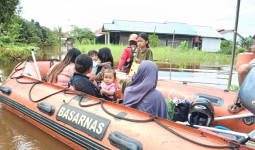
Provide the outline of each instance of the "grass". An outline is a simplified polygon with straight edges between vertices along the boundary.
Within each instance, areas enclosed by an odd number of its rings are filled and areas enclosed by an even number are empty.
[[[31,55],[30,52],[32,49],[37,50],[40,48],[33,45],[21,44],[19,44],[21,43],[17,44],[9,43],[11,44],[5,44],[0,47],[0,58],[4,60],[9,59],[13,59],[11,58],[16,59],[20,58],[22,59],[26,58]]]
[[[151,49],[153,53],[154,62],[158,64],[158,63],[163,64],[169,64],[170,62],[171,57],[170,56],[172,50],[172,64],[175,64],[181,66],[190,65],[194,65],[199,64],[204,62],[207,63],[212,64],[229,65],[231,62],[231,55],[222,54],[218,53],[212,53],[204,52],[197,50],[193,49],[187,50],[183,50],[175,48],[173,49],[169,47],[154,47],[156,48],[151,48]],[[122,53],[123,49],[127,47],[127,45],[107,45],[99,44],[95,45],[91,44],[92,45],[87,45],[75,44],[75,47],[79,49],[84,53],[86,54],[90,50],[98,50],[103,47],[107,47],[110,48],[115,62],[120,60]]]

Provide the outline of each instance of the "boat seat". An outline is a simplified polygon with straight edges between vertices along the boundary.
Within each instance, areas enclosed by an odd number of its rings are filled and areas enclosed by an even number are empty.
[[[245,108],[254,114],[255,114],[255,68],[253,67],[248,74],[241,87],[239,91],[239,97],[241,102]]]

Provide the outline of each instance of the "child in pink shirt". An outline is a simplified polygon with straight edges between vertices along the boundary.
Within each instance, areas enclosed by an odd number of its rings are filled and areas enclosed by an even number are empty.
[[[115,81],[116,76],[116,72],[112,69],[106,69],[104,73],[104,77],[102,83],[101,82],[100,86],[102,89],[101,88],[100,92],[104,99],[111,101],[115,100],[114,99],[114,96],[116,88],[114,81]]]

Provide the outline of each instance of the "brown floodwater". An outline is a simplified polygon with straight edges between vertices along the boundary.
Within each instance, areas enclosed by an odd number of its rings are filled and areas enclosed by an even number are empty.
[[[5,109],[0,105],[0,149],[23,150],[32,149],[39,150],[50,149],[54,150],[59,149],[67,150],[71,148],[41,130],[28,122],[9,111]],[[216,62],[215,64],[204,63],[192,65],[187,64],[184,68],[177,65],[172,64],[171,75],[171,79],[178,81],[186,81],[219,88],[223,89],[227,89],[229,65],[221,65]],[[62,60],[67,52],[67,47],[60,47],[54,48],[50,47],[48,48],[43,48],[41,53],[36,55],[36,58],[41,59],[57,59]],[[15,66],[20,61],[15,61],[11,60],[7,61],[0,60],[0,85],[3,84]],[[170,64],[161,64],[157,62],[159,69],[159,79],[170,79]],[[237,75],[234,71],[232,84],[238,85],[237,82]],[[114,65],[117,66],[117,64]]]

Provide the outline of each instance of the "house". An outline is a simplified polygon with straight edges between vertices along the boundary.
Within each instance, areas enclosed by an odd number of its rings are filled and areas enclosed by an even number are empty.
[[[228,40],[233,41],[234,31],[235,30],[229,30],[221,29],[216,30],[221,34],[222,34],[225,40]],[[240,43],[242,39],[243,41],[244,37],[242,36],[238,33],[237,32],[236,42],[239,42]]]
[[[103,24],[103,26],[102,31],[105,32],[105,44],[111,43],[114,44],[128,44],[128,39],[130,35],[131,34],[135,33],[137,34],[141,33],[154,34],[158,35],[159,39],[160,40],[159,45],[163,46],[167,46],[172,45],[173,36],[174,34],[174,44],[173,42],[174,47],[175,47],[179,46],[182,41],[187,41],[190,46],[192,47],[194,38],[198,35],[196,33],[188,24],[184,23],[170,22],[159,23],[151,22],[131,21],[117,20],[113,20],[113,22],[111,23],[107,23]]]
[[[212,52],[216,52],[220,50],[221,42],[221,41],[223,38],[223,36],[214,29],[210,27],[204,26],[191,26],[193,30],[197,33],[198,37],[195,38],[194,43],[194,47],[198,47],[196,48],[203,50],[201,51]]]

